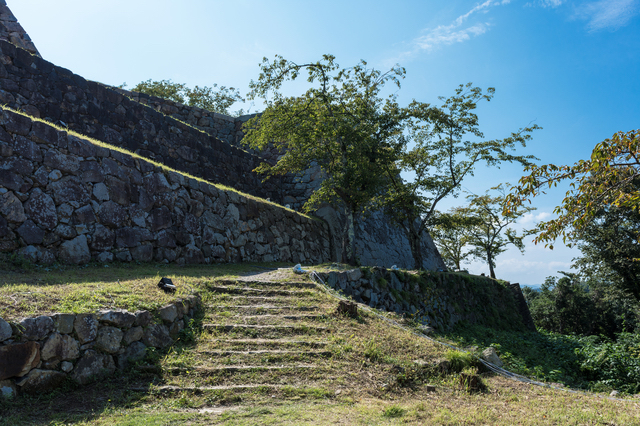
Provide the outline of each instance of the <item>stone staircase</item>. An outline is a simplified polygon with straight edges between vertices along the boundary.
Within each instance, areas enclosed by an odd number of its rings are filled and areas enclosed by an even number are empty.
[[[341,320],[334,315],[337,303],[335,299],[315,288],[315,284],[302,282],[264,282],[216,281],[206,285],[205,310],[201,333],[193,347],[178,353],[169,353],[161,362],[161,382],[151,388],[152,392],[169,394],[182,393],[205,400],[207,406],[214,406],[243,403],[254,403],[265,398],[274,398],[281,393],[327,397],[335,395],[341,362],[330,350],[332,333],[336,330],[335,322]]]

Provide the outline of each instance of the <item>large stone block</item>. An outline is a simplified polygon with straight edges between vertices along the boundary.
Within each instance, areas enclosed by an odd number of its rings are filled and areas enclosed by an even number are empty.
[[[80,344],[84,344],[89,342],[94,341],[97,336],[99,322],[94,314],[78,314],[74,322],[74,329],[80,343]]]
[[[35,394],[46,393],[51,391],[60,386],[67,376],[63,373],[58,371],[49,370],[33,369],[22,379],[16,383],[24,393]]]
[[[17,198],[13,192],[9,191],[0,196],[0,214],[5,217],[8,222],[17,223],[21,223],[25,221],[26,217],[23,205],[21,201]]]
[[[85,235],[80,235],[72,240],[62,243],[59,250],[59,258],[63,263],[72,264],[76,264],[78,265],[87,263],[91,260],[91,256],[87,242],[87,239]]]
[[[25,375],[30,371],[37,366],[40,361],[40,345],[36,342],[31,341],[26,343],[8,345],[0,347],[0,381],[12,377],[21,377]]]
[[[143,337],[142,342],[147,346],[159,348],[164,348],[172,344],[173,340],[170,335],[168,327],[164,325],[160,324],[151,324],[145,329]]]
[[[103,376],[115,373],[115,366],[112,355],[100,354],[92,350],[87,350],[82,358],[77,363],[71,377],[73,380],[82,385],[87,384]]]
[[[41,316],[34,318],[28,318],[24,319],[18,323],[18,328],[23,338],[29,340],[42,340],[53,330],[54,324],[52,319],[47,316]]]
[[[136,318],[134,314],[129,312],[125,310],[100,310],[97,315],[98,320],[104,323],[117,327],[124,328],[128,328],[132,326]]]
[[[98,331],[96,339],[96,349],[112,354],[115,354],[120,349],[120,345],[124,334],[120,329],[115,327],[105,326],[106,327],[101,327]]]
[[[53,333],[45,342],[41,350],[41,356],[42,360],[47,361],[52,359],[61,360],[72,360],[78,358],[79,354],[79,343],[69,335],[62,335],[58,333]]]
[[[51,230],[56,227],[58,220],[55,204],[52,198],[47,194],[38,189],[34,189],[31,193],[29,198],[24,205],[25,211],[29,218],[42,228],[44,229]]]

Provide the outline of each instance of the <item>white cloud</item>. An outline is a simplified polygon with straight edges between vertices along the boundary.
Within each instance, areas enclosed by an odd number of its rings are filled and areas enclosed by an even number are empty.
[[[477,5],[466,13],[461,15],[448,25],[441,25],[435,28],[427,29],[424,30],[425,34],[413,40],[414,48],[412,52],[407,52],[400,56],[407,56],[422,51],[430,52],[442,46],[446,46],[467,41],[474,37],[484,34],[492,25],[488,22],[473,22],[467,23],[468,20],[478,14],[487,14],[490,8],[501,5],[509,4],[511,0],[488,0]]]
[[[556,8],[563,4],[566,0],[538,0],[536,1],[527,3],[525,6],[538,6],[546,8]]]
[[[518,223],[521,225],[534,224],[547,219],[552,216],[551,213],[545,212],[541,212],[537,214],[532,213],[528,213],[522,216],[522,218]]]
[[[615,30],[626,25],[632,17],[638,14],[640,7],[638,0],[599,0],[599,1],[587,3],[577,8],[575,17],[579,19],[588,20],[587,29],[591,32],[606,29]]]

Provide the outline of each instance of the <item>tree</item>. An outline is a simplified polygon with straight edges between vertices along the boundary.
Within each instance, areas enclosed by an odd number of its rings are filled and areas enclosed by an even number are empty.
[[[585,276],[608,276],[607,281],[623,290],[632,294],[636,299],[640,301],[640,212],[632,208],[610,206],[595,213],[592,219],[582,227],[579,233],[579,240],[577,244],[582,253],[582,257],[575,262]],[[632,187],[637,187],[637,183],[633,183]]]
[[[458,195],[463,180],[469,176],[473,176],[475,168],[480,163],[497,167],[504,162],[514,162],[527,165],[536,158],[530,155],[522,156],[512,154],[518,144],[524,147],[531,138],[531,131],[541,128],[536,125],[520,129],[504,139],[486,140],[479,128],[478,118],[474,111],[479,101],[492,99],[496,89],[490,88],[485,92],[470,83],[457,87],[454,96],[448,98],[440,97],[443,104],[439,107],[414,101],[405,111],[410,123],[408,136],[403,145],[401,159],[398,166],[388,168],[387,175],[390,182],[389,189],[385,199],[386,211],[404,230],[409,240],[416,270],[422,268],[421,240],[424,232],[431,231],[435,223],[437,204],[446,197]],[[405,181],[397,172],[399,166],[410,179]]]
[[[477,224],[468,229],[468,244],[474,247],[471,251],[471,255],[488,263],[491,278],[495,279],[495,260],[497,256],[505,251],[507,246],[512,245],[524,252],[523,238],[530,235],[532,231],[525,231],[520,235],[511,227],[520,217],[536,209],[531,207],[520,207],[504,213],[505,193],[505,188],[502,184],[491,189],[499,191],[500,195],[492,196],[488,193],[482,196],[472,195],[467,197],[470,201],[470,205],[465,209],[461,209],[461,213],[475,219]]]
[[[184,84],[175,83],[170,80],[153,81],[150,79],[137,84],[132,90],[138,92],[170,100],[187,105],[201,108],[206,110],[223,114],[229,114],[229,109],[236,101],[244,101],[238,90],[232,87],[219,86],[215,84],[211,87],[206,86],[202,87],[196,85],[192,90]]]
[[[431,235],[446,266],[451,269],[462,270],[461,265],[472,253],[465,250],[470,241],[470,237],[469,232],[472,227],[479,224],[476,218],[467,216],[464,208],[457,207],[446,213],[441,213],[437,214],[438,219],[432,230]]]
[[[315,163],[321,167],[326,176],[320,187],[305,204],[304,209],[308,212],[324,201],[344,207],[347,217],[343,249],[344,260],[352,264],[356,263],[354,247],[355,236],[354,215],[361,214],[385,184],[386,176],[384,172],[395,160],[397,140],[402,136],[402,113],[393,94],[383,99],[381,92],[385,84],[389,82],[398,86],[406,71],[397,65],[384,73],[367,67],[365,60],[351,68],[340,68],[332,55],[324,55],[320,62],[299,64],[277,56],[271,61],[264,57],[258,81],[251,81],[249,99],[264,98],[266,105],[264,112],[246,123],[243,143],[257,150],[262,150],[272,145],[283,153],[275,165],[264,163],[255,170],[268,175],[302,172]],[[285,81],[296,80],[305,70],[310,88],[300,96],[285,96],[279,91]]]
[[[589,159],[579,161],[573,165],[565,165],[559,166],[551,164],[539,166],[530,164],[525,170],[530,174],[521,178],[518,185],[510,195],[506,208],[511,209],[544,193],[546,188],[557,186],[561,181],[570,181],[570,188],[566,193],[561,205],[553,210],[559,216],[549,221],[541,223],[535,242],[545,242],[546,246],[553,248],[553,241],[561,235],[565,243],[579,240],[581,231],[604,209],[613,206],[637,210],[640,203],[640,187],[633,184],[640,178],[640,129],[625,133],[619,132],[595,146]]]

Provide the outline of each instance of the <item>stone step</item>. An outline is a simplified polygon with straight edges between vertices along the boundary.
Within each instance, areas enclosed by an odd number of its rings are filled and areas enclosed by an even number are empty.
[[[129,390],[135,392],[147,392],[151,390],[155,392],[171,393],[174,392],[200,392],[213,391],[228,390],[232,391],[237,390],[241,391],[244,390],[252,390],[258,388],[265,388],[278,389],[287,385],[271,384],[249,384],[247,385],[230,385],[208,386],[177,386],[169,385],[146,387],[142,386],[134,387],[130,387]]]
[[[207,305],[206,309],[216,310],[225,309],[239,312],[240,313],[258,315],[263,313],[265,314],[273,312],[278,312],[282,311],[287,312],[310,312],[320,310],[319,306],[306,306],[284,305],[278,306],[274,304],[254,304],[252,305],[240,305],[228,306],[223,308],[218,305]]]
[[[202,351],[198,351],[195,353],[210,356],[215,356],[224,357],[237,355],[241,356],[260,355],[297,355],[320,356],[318,357],[329,356],[333,353],[329,351],[296,351],[276,349],[277,350],[247,350],[243,351],[235,350],[222,350]]]
[[[220,293],[233,294],[254,295],[269,296],[286,296],[307,297],[314,295],[308,290],[294,290],[272,289],[262,289],[250,287],[219,286],[208,286],[208,289],[214,292]]]
[[[316,306],[320,302],[326,302],[326,301],[314,296],[314,297],[309,296],[302,298],[295,296],[281,296],[276,298],[271,296],[241,295],[242,296],[218,293],[216,299],[216,304],[209,304],[208,307],[225,307],[224,302],[236,302],[240,304],[246,304],[265,303],[278,306],[282,305],[307,306]]]
[[[326,327],[312,327],[301,325],[258,325],[236,324],[203,324],[202,327],[206,330],[216,330],[228,332],[245,330],[266,331],[299,331],[303,333],[314,332],[325,332],[331,330]]]
[[[204,344],[211,344],[214,349],[230,348],[227,350],[234,350],[232,348],[240,348],[243,350],[252,350],[256,348],[255,350],[264,350],[264,348],[283,348],[287,347],[300,348],[311,348],[318,349],[326,347],[328,342],[320,340],[303,340],[281,339],[262,339],[256,338],[254,339],[210,339]]]
[[[243,315],[239,314],[235,315],[227,315],[224,312],[220,313],[208,313],[205,317],[210,320],[214,319],[221,320],[226,318],[242,322],[247,325],[258,325],[260,324],[265,325],[269,322],[280,322],[284,320],[293,321],[314,321],[323,320],[329,318],[325,315],[313,315],[309,314],[305,315],[293,315],[289,314],[277,315],[273,314],[255,315]]]
[[[227,286],[232,286],[236,285],[245,286],[266,287],[274,287],[307,288],[316,288],[317,284],[310,282],[290,282],[268,281],[239,280],[218,280],[214,283],[219,284]]]

